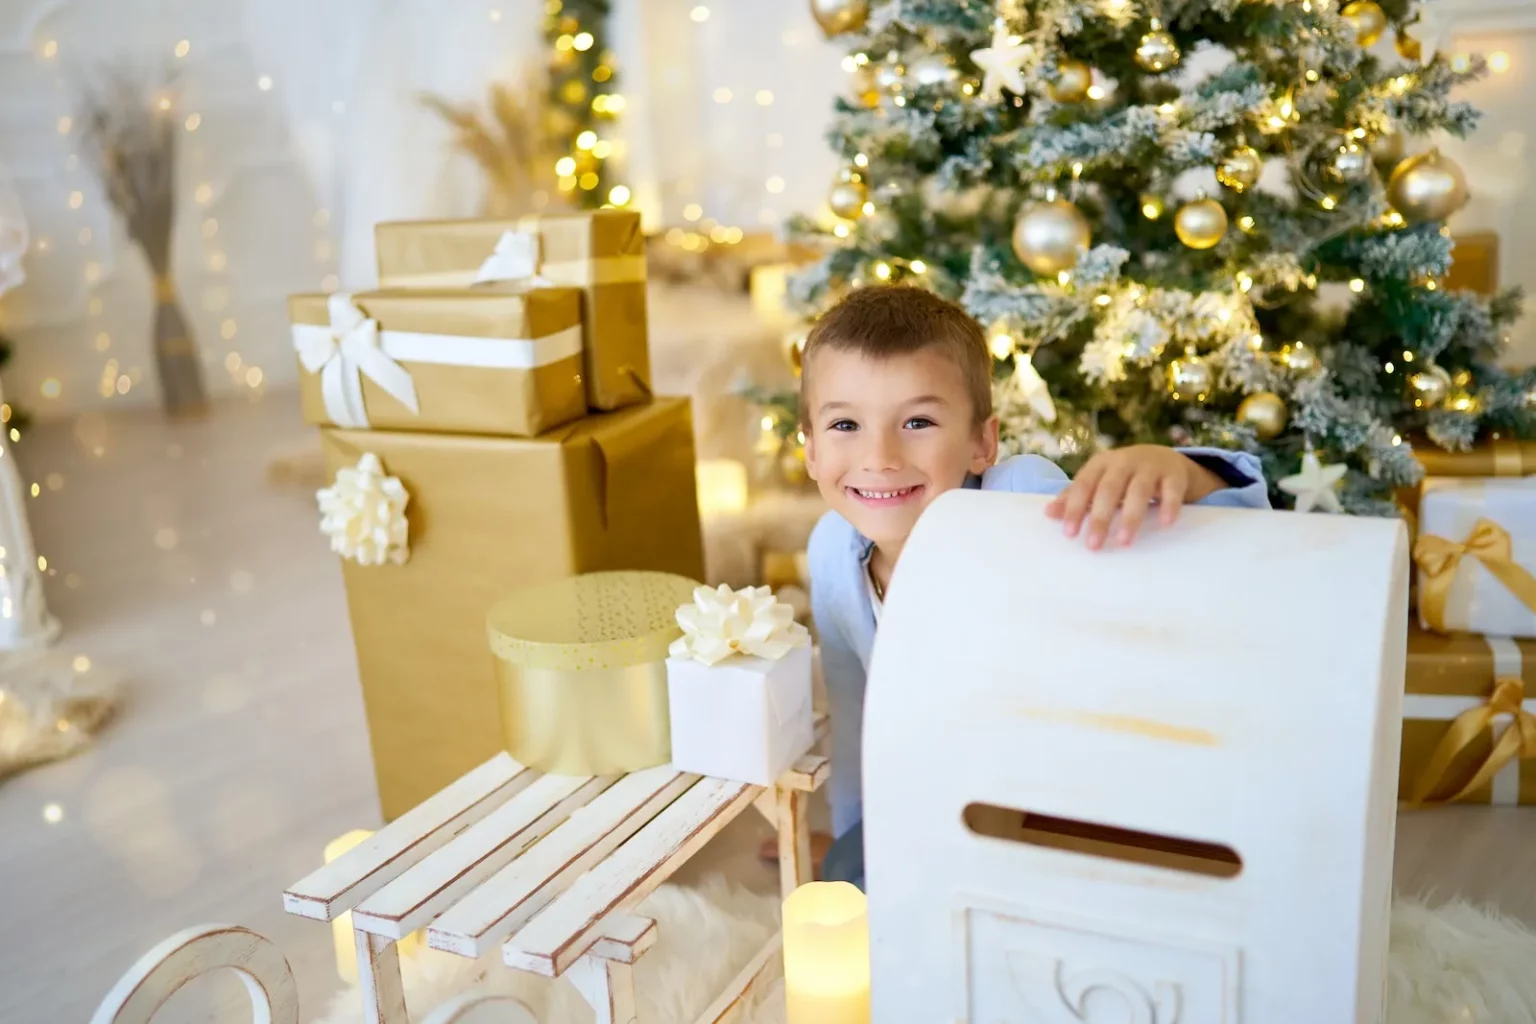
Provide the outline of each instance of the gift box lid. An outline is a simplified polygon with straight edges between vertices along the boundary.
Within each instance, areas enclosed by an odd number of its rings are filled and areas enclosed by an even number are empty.
[[[384,222],[375,227],[375,241],[381,280],[385,285],[421,283],[477,270],[493,251],[499,239],[507,233],[537,232],[540,240],[540,275],[566,284],[583,281],[580,264],[594,259],[637,258],[638,280],[643,280],[644,237],[638,212],[623,210],[599,210],[575,213],[542,215],[534,218]]]
[[[672,642],[683,634],[675,619],[678,607],[690,601],[698,583],[680,575],[654,572],[603,572],[580,575],[517,592],[494,605],[486,618],[490,645],[495,656],[524,668],[568,671],[616,668],[664,660]]]
[[[567,287],[527,287],[507,282],[458,288],[386,289],[353,294],[349,297],[362,313],[378,322],[382,330],[490,338],[535,338],[577,325],[581,317],[581,290]],[[290,318],[293,323],[323,326],[330,325],[330,294],[309,293],[289,297]]]

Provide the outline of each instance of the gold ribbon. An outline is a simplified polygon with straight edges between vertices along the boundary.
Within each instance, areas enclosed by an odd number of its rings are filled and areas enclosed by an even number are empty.
[[[1524,460],[1525,448],[1514,440],[1500,437],[1491,441],[1491,446],[1494,464],[1493,475],[1498,477],[1527,475]]]
[[[1412,806],[1426,806],[1460,801],[1489,782],[1512,760],[1536,757],[1536,714],[1523,710],[1524,682],[1520,677],[1496,678],[1493,692],[1486,704],[1466,711],[1454,719],[1416,781],[1410,800]],[[1512,715],[1514,721],[1497,739],[1491,751],[1470,781],[1452,795],[1434,799],[1428,798],[1442,782],[1446,772],[1461,752],[1502,714]]]
[[[174,301],[176,297],[176,291],[173,279],[170,275],[157,275],[154,279],[154,291],[157,304],[168,304]]]
[[[1414,545],[1413,556],[1422,573],[1419,583],[1419,607],[1425,622],[1432,630],[1447,632],[1445,614],[1452,584],[1463,557],[1469,555],[1475,558],[1529,609],[1536,613],[1536,578],[1512,559],[1512,539],[1505,529],[1490,519],[1484,518],[1478,520],[1465,542],[1460,543],[1432,534],[1421,534]]]

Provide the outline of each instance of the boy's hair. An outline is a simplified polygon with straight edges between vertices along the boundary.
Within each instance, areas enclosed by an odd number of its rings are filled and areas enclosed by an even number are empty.
[[[823,349],[854,352],[872,359],[884,359],[936,348],[960,369],[977,425],[986,421],[993,413],[991,382],[992,360],[981,325],[961,307],[925,289],[898,285],[876,285],[856,289],[827,311],[816,323],[807,337],[802,359],[801,400],[802,420],[809,420],[805,402],[814,354]]]

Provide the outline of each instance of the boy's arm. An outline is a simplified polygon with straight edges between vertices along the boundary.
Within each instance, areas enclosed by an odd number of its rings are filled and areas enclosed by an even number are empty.
[[[1231,507],[1270,508],[1267,485],[1258,459],[1249,453],[1210,448],[1182,448],[1174,449],[1211,474],[1222,485],[1193,503]],[[983,477],[982,489],[1055,496],[1072,482],[1059,465],[1040,455],[1020,455],[1007,459],[987,470]]]
[[[856,556],[848,549],[854,531],[830,512],[816,527],[808,544],[812,613],[817,629],[821,676],[827,697],[831,737],[831,769],[827,793],[832,812],[834,836],[841,836],[861,821],[861,759],[863,702],[866,678],[864,666],[847,635],[845,618],[855,611],[857,601],[868,601],[862,590],[851,593],[847,560]]]

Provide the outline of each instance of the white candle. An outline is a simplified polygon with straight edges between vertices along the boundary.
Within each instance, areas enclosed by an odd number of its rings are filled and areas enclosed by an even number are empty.
[[[737,460],[723,458],[702,460],[696,464],[696,481],[701,515],[708,517],[713,514],[738,513],[744,510],[748,503],[748,475],[745,465]]]
[[[349,985],[356,985],[358,978],[355,941],[350,912],[345,912],[332,921],[333,937],[338,973],[342,981]],[[328,864],[345,854],[373,835],[370,830],[353,830],[327,843],[324,849],[324,861]],[[398,952],[403,955],[414,949],[419,940],[415,933],[396,944]]]
[[[870,958],[866,897],[856,887],[846,882],[809,883],[796,889],[783,903],[783,945],[787,1024],[870,1024]]]

